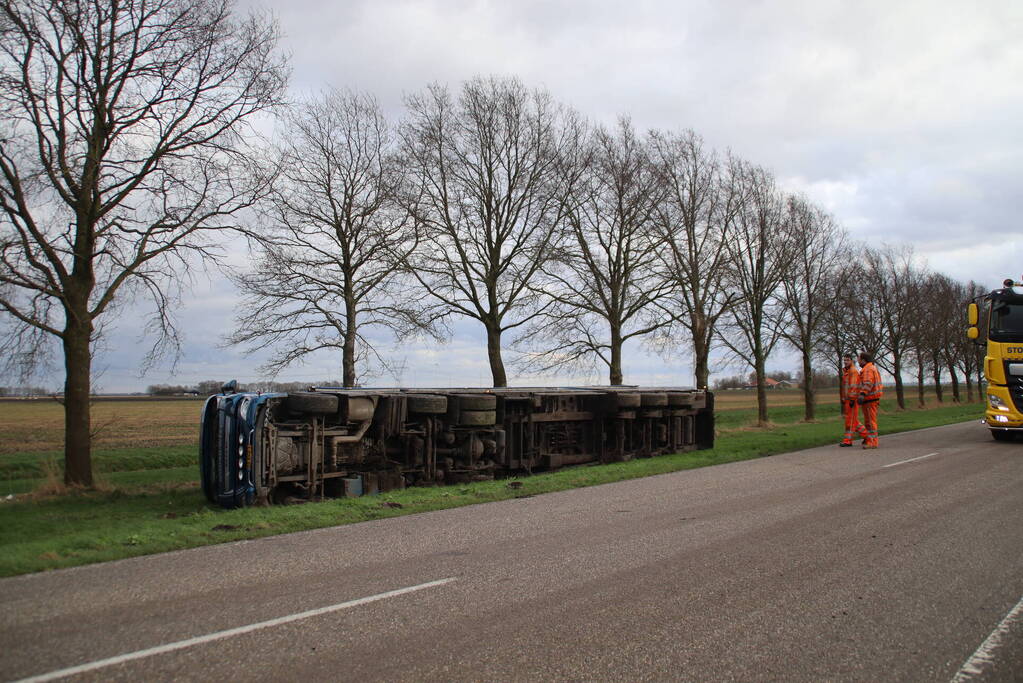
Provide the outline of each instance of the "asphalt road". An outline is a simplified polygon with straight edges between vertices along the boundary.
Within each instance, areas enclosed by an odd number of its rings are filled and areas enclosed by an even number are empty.
[[[819,448],[739,463],[562,493],[166,554],[0,581],[0,679],[67,674],[77,680],[162,680],[667,681],[832,680],[884,681],[1022,680],[1023,672],[1023,444],[993,442],[976,422],[883,437],[880,450]]]

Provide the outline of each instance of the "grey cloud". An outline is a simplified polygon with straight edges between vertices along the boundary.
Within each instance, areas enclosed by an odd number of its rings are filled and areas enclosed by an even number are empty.
[[[400,116],[402,96],[436,81],[453,85],[476,74],[514,74],[530,85],[547,87],[556,97],[599,122],[627,112],[638,128],[693,128],[719,149],[728,148],[775,171],[785,184],[824,204],[859,239],[910,242],[929,264],[956,277],[999,281],[1022,270],[1023,233],[1018,218],[1019,172],[1023,154],[1023,47],[1023,3],[1009,0],[975,3],[943,1],[691,2],[528,0],[521,2],[348,0],[244,0],[243,5],[268,8],[279,16],[294,63],[295,92],[318,90],[328,86],[361,88],[375,93],[392,118]],[[182,369],[200,379],[219,367],[243,374],[259,363],[217,346],[233,302],[198,292],[183,312],[188,343]],[[435,374],[429,364],[416,366],[416,382],[476,383],[485,359],[478,333],[459,325],[449,350],[458,364]],[[107,382],[140,355],[132,333],[109,342]],[[659,377],[664,370],[661,359],[636,348],[630,351],[626,377]],[[295,371],[312,376],[331,366],[326,360]],[[682,359],[669,373],[689,371]]]

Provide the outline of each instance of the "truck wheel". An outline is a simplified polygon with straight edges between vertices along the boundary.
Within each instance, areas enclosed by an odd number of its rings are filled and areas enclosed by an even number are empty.
[[[291,393],[285,398],[284,403],[289,411],[295,413],[320,414],[328,414],[337,413],[339,408],[339,399],[335,394],[311,393]]]
[[[496,422],[496,411],[492,410],[472,410],[470,411],[464,410],[460,413],[459,420],[459,424],[463,426],[493,426]]]
[[[1005,431],[992,429],[990,431],[993,438],[998,441],[1012,441],[1014,437],[1012,433]]]
[[[433,415],[446,413],[448,402],[447,397],[438,395],[426,394],[406,394],[406,403],[408,412],[422,414]]]
[[[492,411],[496,409],[496,396],[492,394],[457,394],[458,407],[463,411]]]

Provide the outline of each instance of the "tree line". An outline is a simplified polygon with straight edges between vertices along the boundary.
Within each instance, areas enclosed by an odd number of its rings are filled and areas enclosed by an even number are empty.
[[[507,385],[506,352],[525,370],[547,372],[573,364],[598,364],[613,385],[625,380],[623,350],[629,342],[646,343],[668,355],[691,354],[698,387],[709,385],[711,350],[723,348],[757,375],[760,420],[768,420],[763,384],[768,356],[783,344],[799,352],[805,377],[851,348],[872,351],[894,378],[903,405],[902,371],[963,379],[969,392],[976,367],[956,342],[960,301],[976,288],[916,268],[907,249],[853,243],[834,217],[804,196],[784,191],[768,168],[713,148],[691,129],[637,131],[627,115],[610,125],[593,123],[540,88],[530,88],[516,78],[476,77],[454,88],[436,83],[406,97],[401,120],[389,121],[371,94],[336,89],[295,103],[287,97],[289,65],[278,49],[279,25],[267,14],[235,12],[233,0],[0,0],[0,321],[7,372],[28,376],[56,341],[64,367],[66,482],[92,485],[89,397],[94,352],[125,305],[148,300],[149,361],[181,349],[174,314],[196,268],[215,264],[243,237],[253,252],[253,268],[232,275],[244,297],[229,343],[273,352],[264,370],[271,376],[315,351],[334,350],[340,359],[343,386],[354,386],[367,362],[384,362],[369,339],[375,328],[397,336],[445,340],[454,321],[465,318],[483,327],[493,386]],[[256,125],[277,121],[272,140],[256,135]],[[807,417],[813,416],[813,385],[805,383]]]
[[[711,147],[693,130],[638,132],[626,116],[609,126],[589,122],[541,89],[531,89],[515,78],[477,77],[454,88],[435,84],[407,98],[404,118],[390,123],[371,94],[333,90],[291,109],[269,162],[283,170],[259,205],[273,219],[251,227],[256,265],[235,279],[246,298],[232,341],[254,351],[270,347],[277,352],[262,369],[273,374],[311,353],[331,348],[341,359],[344,387],[358,384],[358,366],[376,353],[365,331],[383,326],[401,338],[422,333],[442,339],[448,321],[462,317],[483,326],[493,386],[507,385],[506,352],[521,369],[541,373],[579,364],[603,366],[610,385],[624,382],[623,349],[630,340],[644,341],[669,355],[690,354],[698,387],[708,387],[712,349],[727,349],[733,363],[746,364],[756,379],[760,422],[768,421],[764,378],[768,357],[783,346],[799,354],[801,376],[838,375],[841,354],[867,350],[894,379],[898,405],[906,405],[902,373],[916,371],[921,402],[924,378],[950,376],[957,401],[961,376],[970,394],[978,366],[958,324],[965,302],[978,291],[916,265],[909,247],[854,242],[831,214],[804,196],[783,190],[769,169]],[[816,383],[803,383],[807,419],[814,418]]]

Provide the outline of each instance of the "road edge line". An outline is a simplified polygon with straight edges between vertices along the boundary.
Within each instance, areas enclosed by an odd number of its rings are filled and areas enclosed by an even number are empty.
[[[993,663],[993,653],[1001,643],[1002,638],[1023,613],[1023,597],[1015,606],[1002,620],[986,639],[963,664],[950,683],[963,683],[982,673],[985,666]]]
[[[887,468],[920,460],[938,455],[939,455],[939,452],[936,452],[900,461],[886,465],[882,466],[882,468]]]
[[[385,592],[341,603],[260,622],[153,647],[42,674],[18,680],[14,683],[40,683],[141,659],[255,631],[374,602],[450,583],[457,579],[450,577],[413,586]]]

